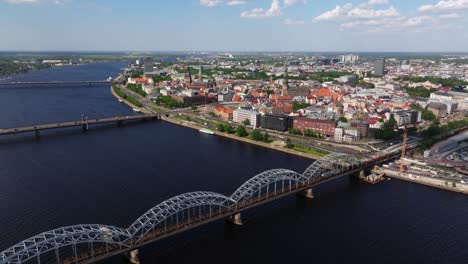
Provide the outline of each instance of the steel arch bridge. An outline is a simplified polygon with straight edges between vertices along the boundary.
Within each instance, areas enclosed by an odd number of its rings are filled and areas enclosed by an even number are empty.
[[[274,184],[273,189],[275,192],[277,188],[277,183],[281,183],[281,187],[284,188],[285,184],[290,187],[294,185],[297,186],[306,182],[307,182],[307,178],[303,176],[303,175],[293,171],[284,169],[273,169],[261,173],[255,176],[240,186],[230,197],[237,203],[242,202],[246,200],[254,198],[262,195],[262,189],[267,195],[270,191],[270,185]]]
[[[77,253],[77,246],[81,244],[94,243],[105,244],[107,248],[109,245],[116,246],[120,249],[129,248],[130,245],[126,244],[130,236],[127,230],[112,226],[104,225],[77,225],[75,226],[64,227],[49,231],[40,234],[25,240],[10,248],[0,253],[0,263],[22,263],[34,258],[38,258],[38,262],[40,262],[40,255],[55,250],[55,256],[59,259],[58,249],[67,246],[71,246],[75,256]]]
[[[88,263],[135,249],[140,246],[216,220],[229,217],[242,211],[279,198],[308,189],[324,181],[360,170],[363,163],[359,160],[349,155],[333,153],[313,162],[302,174],[287,169],[276,169],[265,171],[252,177],[233,192],[230,197],[214,192],[191,192],[175,196],[160,203],[140,216],[127,229],[106,225],[79,225],[60,228],[45,232],[23,241],[0,253],[0,264],[12,264],[23,263],[35,259],[40,263],[43,255],[50,254],[57,263],[63,263],[60,252],[66,249],[69,251],[65,257],[70,263]]]
[[[167,228],[168,219],[175,218],[178,225],[179,220],[182,222],[185,218],[190,219],[190,217],[195,218],[198,212],[199,216],[208,209],[210,215],[212,215],[214,210],[225,208],[229,208],[236,202],[230,198],[218,193],[210,192],[192,192],[179,195],[162,202],[149,210],[141,216],[127,229],[135,243],[140,243],[145,236],[149,232],[162,225],[162,228]],[[186,212],[186,216],[179,214]],[[189,209],[197,209],[192,212]],[[170,220],[169,224],[173,222]]]

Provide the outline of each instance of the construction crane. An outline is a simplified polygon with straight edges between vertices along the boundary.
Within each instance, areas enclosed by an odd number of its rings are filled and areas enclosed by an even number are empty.
[[[397,132],[399,128],[400,129],[403,129],[403,138],[401,154],[400,163],[400,175],[403,175],[403,171],[405,170],[405,161],[407,145],[408,133],[408,127],[409,126],[405,125],[401,127],[394,127],[394,131]],[[414,124],[410,126],[413,127],[417,127],[417,124]]]
[[[408,127],[406,125],[404,126],[403,141],[401,154],[400,165],[400,175],[404,175],[403,174],[405,163],[406,149],[407,143],[408,131]]]

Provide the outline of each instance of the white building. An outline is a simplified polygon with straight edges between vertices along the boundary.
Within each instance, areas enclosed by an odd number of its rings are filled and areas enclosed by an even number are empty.
[[[246,119],[250,121],[250,125],[254,127],[254,128],[259,126],[260,124],[260,115],[258,112],[254,111],[247,110],[241,109],[237,109],[233,111],[233,121],[237,123],[241,123],[245,121]]]
[[[359,56],[358,55],[350,54],[348,55],[343,55],[340,57],[340,61],[344,63],[348,63],[347,62],[353,63],[359,60]]]

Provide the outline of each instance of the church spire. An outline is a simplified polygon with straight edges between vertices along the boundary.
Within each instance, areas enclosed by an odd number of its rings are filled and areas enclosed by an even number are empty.
[[[283,90],[288,90],[289,86],[288,79],[288,66],[286,61],[285,63],[285,70],[284,75],[283,86]]]
[[[201,63],[200,62],[199,69],[199,82],[203,82],[203,77],[202,73],[203,71],[203,67]]]

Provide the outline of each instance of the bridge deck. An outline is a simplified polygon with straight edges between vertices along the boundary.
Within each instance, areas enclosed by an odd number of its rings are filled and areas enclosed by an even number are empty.
[[[85,80],[81,81],[46,81],[26,82],[21,81],[15,82],[0,82],[0,86],[5,86],[24,85],[38,85],[59,84],[108,84],[112,83],[111,81],[101,80],[93,80],[95,81],[89,80]]]
[[[298,184],[294,187],[281,189],[272,195],[270,194],[266,194],[251,200],[240,203],[235,209],[224,208],[224,209],[214,211],[209,215],[200,215],[184,221],[180,221],[176,224],[169,225],[163,229],[153,230],[153,232],[147,234],[142,241],[138,241],[135,245],[130,248],[120,248],[117,246],[104,246],[93,250],[93,252],[84,252],[77,256],[77,258],[72,257],[65,259],[63,263],[91,263],[124,253],[148,244],[153,243],[178,234],[218,220],[226,219],[231,216],[249,209],[283,198],[292,194],[296,194],[323,183],[335,180],[344,176],[355,173],[361,170],[361,168],[356,168],[335,176],[307,184]]]
[[[155,119],[159,118],[159,114],[143,114],[139,115],[121,116],[107,118],[97,119],[83,120],[66,122],[46,124],[32,126],[20,127],[12,128],[0,129],[0,135],[16,134],[20,133],[33,132],[44,130],[57,129],[61,128],[74,127],[79,127],[93,125],[109,123],[127,121],[142,120],[151,119]]]

